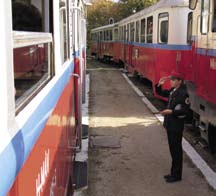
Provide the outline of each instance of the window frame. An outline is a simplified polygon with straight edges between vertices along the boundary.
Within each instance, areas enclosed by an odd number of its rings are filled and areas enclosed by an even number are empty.
[[[123,41],[126,41],[127,40],[126,35],[127,34],[126,25],[123,25]]]
[[[159,13],[158,16],[158,29],[157,40],[159,44],[168,44],[169,36],[169,13],[167,12],[162,12],[164,13]],[[168,22],[167,31],[167,40],[166,42],[162,42],[161,39],[161,26],[162,22],[163,22],[166,21]]]
[[[23,89],[23,93],[20,94],[16,100],[14,92],[14,106],[15,116],[17,116],[32,100],[47,84],[51,80],[55,74],[53,54],[54,49],[53,44],[53,24],[54,18],[53,11],[54,13],[52,1],[42,1],[38,4],[33,3],[35,2],[31,2],[31,5],[38,9],[41,14],[42,20],[42,31],[31,31],[27,29],[25,31],[17,30],[12,30],[13,40],[12,38],[13,46],[12,51],[14,58],[14,50],[21,48],[25,48],[29,49],[29,56],[34,51],[38,49],[43,46],[45,55],[48,56],[43,59],[47,60],[46,66],[45,72],[40,72],[43,74],[35,82],[28,86]],[[19,80],[19,75],[16,79],[15,74],[15,69],[13,75],[13,82],[15,87],[16,80]],[[44,9],[48,9],[49,11],[47,14]],[[18,24],[23,25],[22,20]],[[11,13],[12,22],[13,24],[13,16]],[[13,61],[14,66],[16,62],[14,62],[15,58]],[[13,14],[13,7],[12,12]]]
[[[133,21],[134,22],[130,22],[129,25],[130,33],[130,37],[129,41],[132,42],[136,41],[135,40],[135,22]],[[132,29],[132,27],[133,27],[133,28]]]
[[[47,78],[40,83],[39,82],[39,81],[30,88],[25,91],[25,93],[29,92],[26,97],[22,95],[19,99],[15,101],[15,114],[16,116],[35,96],[35,95],[39,93],[54,76],[54,72],[53,55],[52,57],[53,51],[53,40],[52,35],[51,33],[23,32],[17,31],[13,31],[13,49],[31,46],[34,45],[44,44],[48,44],[48,74]],[[36,89],[32,87],[37,86]]]
[[[118,39],[119,29],[118,28],[114,28],[113,31],[113,36],[114,34],[113,39],[113,41],[117,41]]]
[[[140,42],[142,43],[146,43],[146,27],[147,29],[146,20],[147,22],[146,18],[142,18],[140,21],[141,26],[140,24],[141,27],[140,30],[141,28],[140,35]],[[142,26],[142,21],[144,21],[144,34],[142,34],[142,29],[143,31]],[[142,41],[142,37],[144,37],[144,41]]]
[[[193,12],[189,12],[188,14],[187,27],[187,43],[190,44],[191,44],[192,40],[193,25]],[[191,21],[191,24],[188,22]],[[189,28],[190,26],[191,28],[192,29]],[[191,32],[188,31],[192,30],[191,31]]]
[[[209,21],[210,7],[210,0],[202,0],[201,5],[201,12],[200,27],[200,32],[202,35],[206,35],[209,31]],[[204,17],[203,13],[204,5],[204,1],[208,1],[209,4],[208,9],[207,17],[205,18],[207,18],[206,31],[207,32],[203,32],[203,23]]]
[[[147,23],[146,27],[147,25],[146,30],[146,43],[153,43],[153,39],[154,27],[153,29],[154,23],[154,19],[153,15],[149,16],[147,17],[147,21],[146,25]],[[152,19],[152,33],[150,34],[148,34],[149,27],[148,24],[148,19],[149,21],[151,17]],[[151,35],[151,42],[148,41],[148,39]]]
[[[59,3],[59,8],[60,20],[59,18],[60,24],[59,22],[60,28],[60,37],[61,43],[63,46],[61,44],[61,49],[62,48],[60,52],[64,52],[63,54],[61,53],[61,55],[62,65],[70,59],[70,45],[71,41],[70,34],[70,17],[69,0],[60,0]],[[65,32],[65,36],[62,40],[62,33],[63,31],[62,26],[64,25],[66,27],[64,27]],[[65,24],[64,24],[63,24],[64,20],[62,17],[63,11],[65,15]],[[66,45],[66,53],[65,51],[65,47]],[[79,29],[79,22],[78,24],[77,23]],[[64,47],[64,43],[66,43],[66,44]],[[65,37],[67,39],[64,39]],[[78,38],[79,40],[79,35]],[[63,35],[64,36],[64,32]],[[65,55],[66,54],[66,57]]]
[[[135,23],[136,30],[135,35],[135,42],[140,42],[140,20],[137,20]]]
[[[126,36],[126,41],[129,42],[130,38],[130,24],[128,22],[126,26],[127,28],[126,33],[127,31]]]
[[[216,26],[215,28],[215,32],[214,29],[214,17],[215,19],[215,24],[216,22],[216,6],[214,2],[214,0],[212,4],[214,4],[212,6],[212,10],[211,10],[213,14],[212,15],[211,29],[212,34],[213,33],[216,33]]]

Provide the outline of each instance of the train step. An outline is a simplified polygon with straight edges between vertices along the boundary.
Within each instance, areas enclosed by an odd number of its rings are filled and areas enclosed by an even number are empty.
[[[81,162],[75,161],[74,168],[74,177],[73,181],[74,185],[74,189],[77,190],[83,189],[87,188],[88,184],[87,172],[88,170],[87,162]]]
[[[82,139],[87,139],[88,137],[88,125],[82,125]]]

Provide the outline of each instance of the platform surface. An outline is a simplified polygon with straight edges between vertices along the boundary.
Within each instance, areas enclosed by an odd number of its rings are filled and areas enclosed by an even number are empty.
[[[106,148],[102,147],[89,149],[89,165],[88,178],[89,176],[88,188],[83,195],[94,196],[205,196],[215,196],[216,192],[212,190],[200,172],[192,163],[185,153],[184,160],[183,177],[182,181],[171,184],[166,183],[162,176],[170,172],[171,161],[168,146],[166,132],[158,120],[145,105],[139,97],[125,80],[122,75],[121,71],[113,69],[101,69],[92,69],[90,73],[91,89],[90,87],[89,114],[90,119],[89,126],[90,137],[107,136],[116,138],[120,138],[120,148]]]

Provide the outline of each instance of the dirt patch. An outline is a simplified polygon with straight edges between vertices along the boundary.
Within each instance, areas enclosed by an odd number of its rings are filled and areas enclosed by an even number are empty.
[[[90,139],[90,147],[93,148],[111,148],[115,149],[116,148],[120,148],[121,146],[119,137],[111,136],[91,136]]]

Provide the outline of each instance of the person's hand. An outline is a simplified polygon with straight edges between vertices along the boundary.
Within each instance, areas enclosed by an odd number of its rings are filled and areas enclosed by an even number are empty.
[[[165,82],[169,77],[164,77],[160,78],[160,79],[158,83],[158,86],[160,86],[164,84]]]
[[[160,114],[164,116],[165,115],[172,114],[172,110],[170,109],[166,109],[160,112]]]

